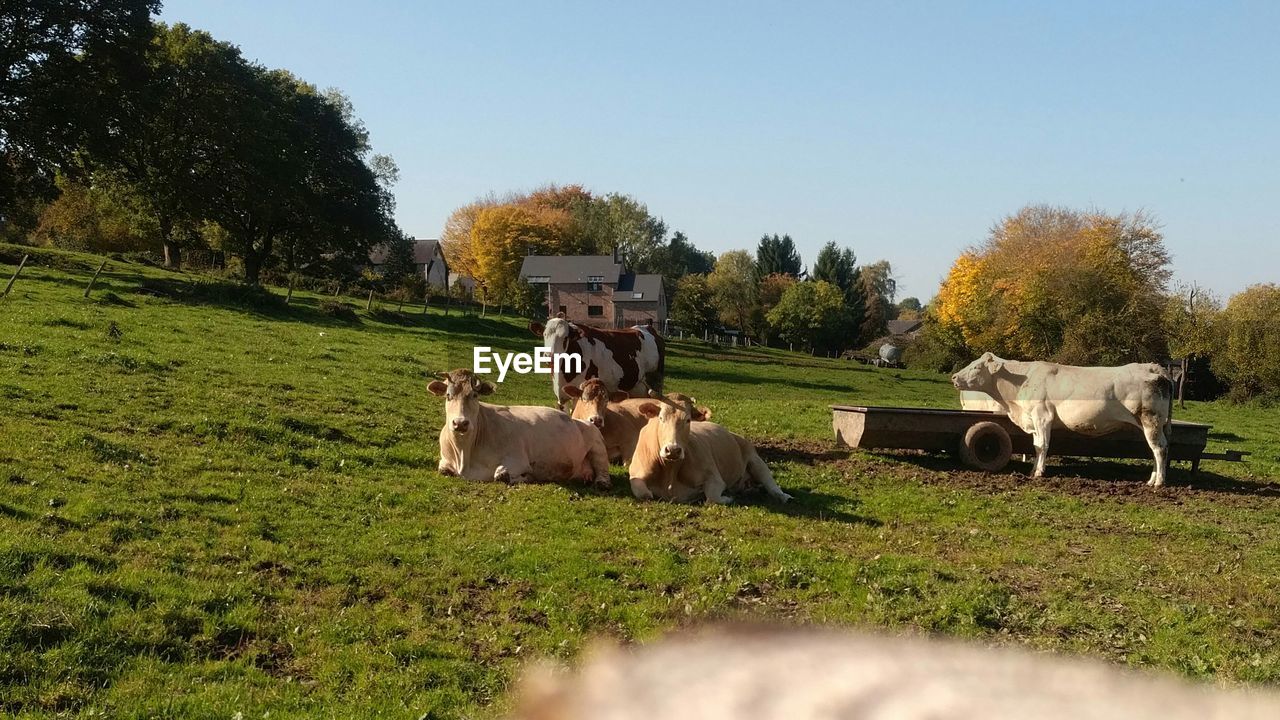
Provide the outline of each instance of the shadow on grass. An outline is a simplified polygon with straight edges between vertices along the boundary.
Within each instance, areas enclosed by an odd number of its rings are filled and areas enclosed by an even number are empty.
[[[1032,464],[1015,461],[1001,473],[985,473],[966,469],[950,456],[931,454],[865,452],[854,457],[880,463],[894,462],[911,465],[932,472],[925,478],[928,482],[953,484],[987,492],[1005,492],[1013,490],[1032,490],[1055,491],[1078,496],[1101,496],[1130,499],[1154,504],[1199,497],[1218,497],[1224,499],[1280,498],[1280,482],[1252,481],[1226,476],[1203,467],[1194,474],[1187,463],[1171,464],[1164,487],[1154,488],[1147,485],[1153,465],[1139,461],[1123,462],[1114,460],[1066,457],[1052,458],[1043,478],[1031,477]]]
[[[1219,431],[1210,431],[1208,434],[1208,439],[1225,442],[1243,442],[1247,439],[1233,432]]]

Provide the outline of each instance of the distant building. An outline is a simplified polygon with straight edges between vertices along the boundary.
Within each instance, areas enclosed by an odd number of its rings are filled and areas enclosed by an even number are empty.
[[[891,320],[887,322],[887,328],[890,335],[895,336],[900,336],[904,335],[912,337],[917,336],[922,328],[923,324],[922,320],[917,319],[915,320]]]
[[[519,274],[522,280],[546,289],[548,317],[562,312],[573,322],[591,326],[611,328],[638,325],[651,321],[661,329],[667,319],[667,305],[662,276],[657,274],[639,274],[627,269],[622,259],[616,255],[610,256],[526,256]]]
[[[446,288],[450,273],[439,241],[435,239],[418,239],[414,238],[414,263],[417,271],[425,280],[428,285],[443,292]],[[370,268],[375,272],[380,272],[386,261],[390,249],[385,246],[378,246],[369,254]]]

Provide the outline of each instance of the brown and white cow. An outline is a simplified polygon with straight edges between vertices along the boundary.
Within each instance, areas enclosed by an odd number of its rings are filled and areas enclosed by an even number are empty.
[[[611,461],[627,465],[632,457],[642,428],[648,423],[649,419],[641,410],[641,406],[651,401],[646,399],[632,398],[624,391],[615,391],[610,393],[600,379],[592,378],[580,386],[565,385],[563,389],[569,397],[577,398],[572,414],[573,418],[590,423],[600,429]]]
[[[1026,362],[1005,360],[988,352],[951,377],[954,386],[962,391],[981,391],[990,396],[1019,428],[1032,435],[1036,454],[1034,477],[1043,477],[1052,429],[1060,428],[1088,436],[1099,436],[1130,426],[1141,428],[1153,454],[1155,468],[1147,484],[1158,487],[1164,484],[1167,470],[1172,390],[1172,384],[1159,365],[1135,363],[1117,367],[1078,367],[1038,361]]]
[[[560,353],[581,358],[580,372],[562,369],[552,372],[552,382],[558,408],[563,410],[570,398],[563,390],[566,385],[598,377],[609,391],[621,390],[634,397],[645,397],[650,389],[661,392],[664,372],[665,354],[665,340],[650,326],[638,326],[627,329],[611,330],[594,328],[569,322],[561,313],[544,324],[534,322],[529,324],[530,331],[543,338],[544,344],[555,356]]]
[[[459,369],[449,373],[439,373],[440,379],[429,383],[429,391],[446,399],[446,417],[439,436],[440,453],[439,472],[445,475],[456,475],[471,480],[494,480],[508,482],[583,480],[607,487],[610,483],[607,454],[600,431],[593,425],[575,420],[561,412],[542,406],[502,406],[482,402],[478,399],[495,391],[494,385],[479,379],[470,370]]]
[[[701,495],[709,503],[730,504],[734,498],[724,495],[725,490],[745,490],[753,482],[759,484],[773,497],[785,503],[792,497],[780,489],[768,468],[749,441],[708,420],[711,412],[705,407],[696,407],[693,399],[677,393],[667,397],[651,391],[650,395],[655,401],[641,405],[642,412],[651,419],[641,431],[629,468],[630,482],[633,494],[639,499],[667,499],[679,502],[695,501]]]

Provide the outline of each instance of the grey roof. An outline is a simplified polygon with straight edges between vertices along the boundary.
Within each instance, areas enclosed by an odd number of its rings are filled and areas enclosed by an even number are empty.
[[[439,243],[438,239],[418,239],[414,238],[414,264],[419,265],[429,265],[437,256]],[[387,245],[379,245],[370,252],[370,263],[375,266],[385,264],[389,249]]]
[[[545,256],[531,255],[524,258],[520,273],[521,278],[536,277],[549,277],[552,284],[569,283],[586,283],[591,276],[603,277],[606,283],[617,283],[624,267],[614,260],[614,256]]]
[[[614,294],[613,301],[616,303],[657,301],[661,297],[663,277],[658,274],[642,274],[628,273],[621,276],[618,286]],[[632,297],[635,292],[642,292],[644,297],[638,298]]]
[[[923,324],[923,320],[891,320],[887,322],[888,332],[892,335],[901,335],[909,333],[919,329]]]

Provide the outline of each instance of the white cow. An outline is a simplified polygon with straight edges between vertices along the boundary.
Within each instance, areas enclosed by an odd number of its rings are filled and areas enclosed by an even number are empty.
[[[1153,453],[1155,468],[1147,484],[1158,487],[1164,484],[1167,472],[1172,390],[1172,383],[1158,365],[1136,363],[1118,367],[1077,367],[1045,362],[1024,362],[1004,360],[988,352],[951,377],[954,386],[961,391],[981,391],[991,396],[1014,424],[1032,436],[1036,454],[1034,477],[1043,476],[1052,428],[1061,428],[1089,436],[1100,436],[1130,425],[1141,429]]]
[[[607,452],[599,429],[589,423],[578,421],[559,411],[544,406],[501,406],[480,402],[478,397],[494,393],[494,385],[479,380],[470,370],[458,369],[428,384],[431,393],[446,398],[446,417],[439,436],[440,454],[439,473],[475,480],[495,480],[507,482],[584,480],[607,488],[610,483]]]

